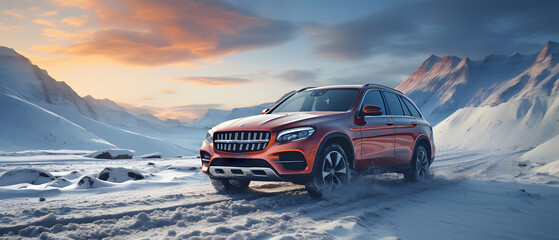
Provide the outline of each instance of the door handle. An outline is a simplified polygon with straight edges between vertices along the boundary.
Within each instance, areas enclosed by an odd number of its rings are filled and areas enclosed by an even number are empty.
[[[387,121],[386,124],[387,125],[391,126],[391,125],[395,124],[391,121]]]
[[[417,122],[413,121],[411,123],[412,126],[416,126],[419,124]]]

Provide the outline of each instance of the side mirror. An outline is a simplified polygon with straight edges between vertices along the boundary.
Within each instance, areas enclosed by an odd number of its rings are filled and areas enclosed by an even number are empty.
[[[364,114],[367,116],[378,116],[383,114],[381,107],[374,105],[365,105],[363,109]]]
[[[265,114],[271,109],[267,108],[263,110],[262,109],[262,114]]]

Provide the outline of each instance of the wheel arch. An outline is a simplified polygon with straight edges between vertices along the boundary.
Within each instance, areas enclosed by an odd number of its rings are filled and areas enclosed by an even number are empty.
[[[428,137],[424,135],[420,135],[416,140],[413,151],[412,158],[411,160],[410,158],[410,163],[415,157],[415,149],[420,145],[424,146],[428,154],[429,158],[429,164],[431,164],[433,160],[432,157],[432,150],[431,143]]]
[[[355,160],[355,153],[354,149],[353,144],[350,137],[345,133],[339,132],[329,133],[326,137],[325,136],[321,142],[317,151],[315,162],[316,163],[322,151],[328,144],[333,143],[339,144],[344,150],[348,156],[348,161],[351,168],[354,168]],[[315,168],[316,164],[314,164],[313,167],[313,174],[315,170]]]

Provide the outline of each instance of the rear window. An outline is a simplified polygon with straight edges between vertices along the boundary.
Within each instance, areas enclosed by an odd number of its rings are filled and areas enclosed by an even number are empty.
[[[411,112],[412,116],[417,117],[421,117],[421,115],[420,113],[415,107],[408,99],[404,98],[402,98],[403,101],[409,110]]]
[[[316,90],[309,90],[297,93],[286,100],[274,109],[271,113],[290,112],[326,111],[347,111],[352,107],[359,90],[357,89],[320,89]]]
[[[383,92],[384,95],[386,99],[389,110],[391,115],[404,115],[404,113],[401,105],[397,95],[389,92]]]

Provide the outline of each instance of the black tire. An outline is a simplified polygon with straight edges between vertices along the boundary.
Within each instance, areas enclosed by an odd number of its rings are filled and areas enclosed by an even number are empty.
[[[418,145],[415,150],[413,156],[411,163],[411,167],[409,171],[404,172],[404,179],[409,182],[417,182],[418,180],[422,180],[430,177],[431,174],[429,169],[430,163],[429,159],[429,155],[427,151],[423,145]]]
[[[220,193],[236,193],[244,191],[247,189],[250,183],[250,180],[233,179],[219,178],[211,178],[211,182],[214,188]]]
[[[326,146],[319,154],[315,162],[313,179],[308,182],[305,185],[308,192],[312,197],[323,198],[329,196],[335,188],[340,187],[349,182],[351,174],[351,171],[347,155],[342,147],[337,144],[333,143]]]

